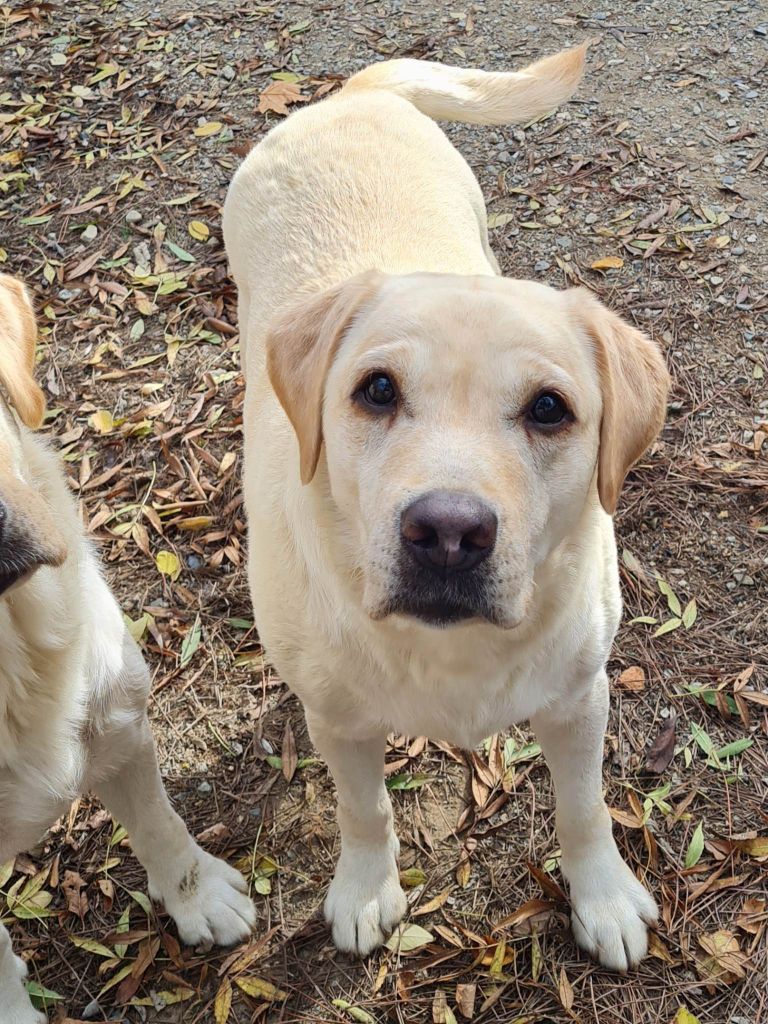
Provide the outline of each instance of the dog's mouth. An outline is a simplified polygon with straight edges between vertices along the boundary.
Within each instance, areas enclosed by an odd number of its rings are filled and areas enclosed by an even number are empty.
[[[490,615],[485,611],[466,605],[445,601],[434,601],[430,603],[406,602],[392,607],[392,613],[404,615],[418,620],[427,625],[438,628],[444,628],[464,622],[480,619],[490,620]]]

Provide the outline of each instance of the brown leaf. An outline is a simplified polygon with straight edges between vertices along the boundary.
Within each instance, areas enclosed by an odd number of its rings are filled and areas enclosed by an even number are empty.
[[[746,968],[749,964],[748,957],[741,950],[736,936],[731,932],[724,930],[719,931],[699,937],[699,944],[707,955],[697,961],[697,969],[702,979],[712,986],[733,984],[746,976]]]
[[[617,679],[616,685],[620,688],[629,691],[638,692],[643,690],[645,686],[645,674],[643,670],[640,666],[634,666],[624,670]]]
[[[273,81],[262,92],[259,97],[258,112],[265,113],[269,111],[284,115],[289,113],[288,106],[298,102],[307,102],[308,97],[302,96],[299,87],[296,83],[283,81]]]
[[[493,927],[492,932],[504,929],[513,929],[519,934],[529,934],[533,923],[549,919],[556,907],[556,903],[550,900],[533,899],[528,901],[511,914],[506,916]],[[528,924],[527,928],[520,930],[520,926]]]
[[[294,735],[291,726],[290,719],[286,723],[283,739],[281,755],[282,765],[282,772],[287,782],[290,783],[295,773],[297,765],[297,753]]]
[[[608,809],[612,819],[628,828],[635,829],[643,828],[642,818],[631,812],[619,808],[609,807]]]
[[[526,865],[529,872],[538,883],[545,894],[550,898],[558,902],[567,904],[568,900],[565,893],[555,880],[550,877],[547,873],[528,861]]]
[[[565,968],[561,968],[558,989],[559,996],[562,1006],[566,1011],[570,1011],[574,1002],[574,992],[566,973]]]
[[[671,713],[669,717],[663,724],[656,738],[649,749],[646,756],[646,769],[657,774],[662,773],[670,764],[674,755],[676,736],[676,714]]]
[[[89,907],[87,896],[82,890],[86,887],[86,883],[77,872],[67,870],[61,882],[61,889],[65,896],[69,912],[76,915],[82,920],[88,911]]]
[[[742,909],[736,921],[736,925],[742,930],[754,935],[759,935],[765,927],[766,921],[768,917],[766,914],[766,899],[747,898],[742,905]]]
[[[473,983],[459,984],[456,986],[456,1005],[462,1015],[467,1019],[472,1019],[474,1012],[474,1007],[476,995],[476,985]]]

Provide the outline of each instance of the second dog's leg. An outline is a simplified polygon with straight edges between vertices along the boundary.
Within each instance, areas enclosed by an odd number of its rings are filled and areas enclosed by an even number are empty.
[[[4,1024],[45,1024],[47,1017],[34,1009],[23,983],[27,973],[27,968],[23,961],[13,954],[10,937],[5,927],[0,923],[0,1021]]]
[[[602,795],[603,744],[608,712],[608,683],[605,673],[600,673],[588,691],[563,710],[555,706],[531,722],[547,760],[555,786],[557,830],[562,849],[562,870],[569,884],[572,909],[572,925],[577,942],[607,968],[623,971],[639,962],[647,952],[647,927],[655,923],[658,913],[654,901],[623,860],[613,839],[611,819]]]
[[[97,792],[116,819],[127,829],[135,855],[147,871],[150,896],[163,904],[176,923],[182,941],[189,945],[231,945],[245,940],[255,925],[255,908],[246,893],[246,882],[238,871],[201,849],[190,836],[185,825],[171,806],[158,769],[154,745],[148,721],[127,724],[113,740],[120,748],[124,759],[123,766],[107,780],[96,783]]]
[[[341,834],[341,853],[325,904],[325,915],[332,928],[334,943],[339,949],[365,955],[381,944],[403,916],[408,906],[400,886],[398,868],[399,844],[394,832],[391,803],[384,784],[384,761],[385,739],[383,735],[362,740],[344,738],[320,719],[307,716],[312,742],[327,763],[336,784],[338,799],[338,818]]]

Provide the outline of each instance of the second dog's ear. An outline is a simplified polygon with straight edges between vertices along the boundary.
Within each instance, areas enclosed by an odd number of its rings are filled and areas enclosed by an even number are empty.
[[[10,275],[0,274],[0,379],[19,417],[26,426],[34,429],[41,425],[45,411],[45,396],[34,379],[35,353],[37,333],[34,311],[28,292],[22,283]]]
[[[651,339],[604,306],[586,288],[578,288],[569,293],[575,310],[593,343],[602,392],[603,404],[598,463],[598,490],[601,503],[606,512],[613,516],[626,474],[659,433],[664,422],[669,384],[669,376],[660,348]]]
[[[293,427],[299,444],[301,480],[303,484],[309,483],[315,474],[322,444],[322,419],[325,382],[339,346],[355,318],[378,290],[382,275],[371,270],[309,298],[279,314],[268,331],[266,339],[267,370],[274,391]]]

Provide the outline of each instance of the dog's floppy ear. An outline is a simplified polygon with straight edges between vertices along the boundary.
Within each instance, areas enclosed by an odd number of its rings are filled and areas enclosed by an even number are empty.
[[[615,511],[623,483],[630,468],[656,437],[664,422],[669,384],[669,376],[660,348],[645,335],[605,307],[587,289],[579,288],[570,293],[573,306],[592,341],[601,383],[603,403],[598,464],[598,493],[603,508],[611,516]]]
[[[267,368],[271,384],[294,429],[299,443],[301,480],[304,485],[311,481],[317,468],[322,441],[323,400],[326,378],[340,344],[355,317],[376,292],[382,275],[370,270],[309,298],[280,313],[269,329],[266,339]]]
[[[27,427],[36,428],[41,425],[45,411],[45,399],[42,391],[34,380],[35,352],[37,333],[35,318],[31,301],[26,289],[20,281],[8,275],[0,274],[0,381],[6,390],[19,417]]]

